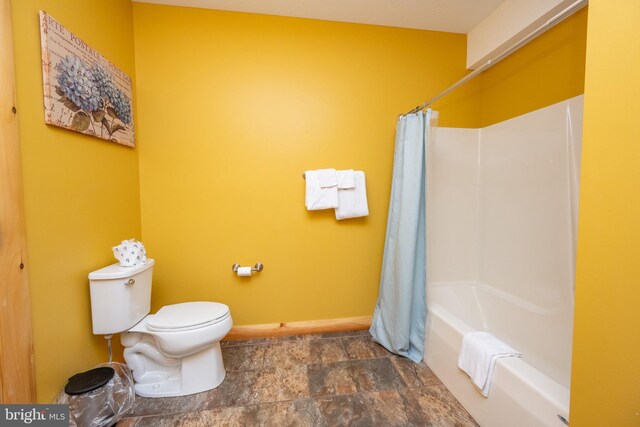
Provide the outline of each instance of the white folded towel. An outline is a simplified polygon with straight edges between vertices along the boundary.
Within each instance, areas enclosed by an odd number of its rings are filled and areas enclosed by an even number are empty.
[[[320,169],[315,171],[317,172],[319,183],[321,188],[327,188],[334,187],[338,185],[337,177],[337,173],[336,169]]]
[[[481,331],[466,333],[464,336],[458,360],[458,367],[467,373],[474,384],[485,397],[487,397],[490,389],[494,370],[497,359],[503,357],[520,357],[523,355],[518,352],[488,332]]]
[[[337,183],[338,189],[350,189],[355,188],[355,175],[353,169],[347,170],[337,170]]]
[[[314,170],[305,171],[306,188],[305,205],[308,211],[337,208],[338,204],[338,192],[337,185],[329,188],[322,188],[319,179],[318,172]]]
[[[338,189],[338,205],[335,210],[336,219],[340,220],[344,219],[361,217],[369,215],[368,205],[367,201],[365,175],[363,171],[355,171],[354,176],[355,186],[351,189]]]

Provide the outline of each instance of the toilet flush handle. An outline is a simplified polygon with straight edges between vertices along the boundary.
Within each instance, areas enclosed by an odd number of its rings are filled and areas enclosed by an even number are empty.
[[[135,279],[132,278],[130,279],[126,282],[125,281],[125,286],[129,286],[134,284],[135,283]]]

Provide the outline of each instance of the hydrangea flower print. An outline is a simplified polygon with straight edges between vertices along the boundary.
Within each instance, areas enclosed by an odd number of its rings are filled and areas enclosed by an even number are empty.
[[[131,122],[131,108],[129,100],[126,96],[120,89],[116,89],[115,94],[110,99],[110,100],[114,107],[116,115],[123,123],[128,124]]]
[[[56,67],[59,73],[57,79],[60,91],[74,104],[81,109],[87,111],[94,111],[98,109],[100,101],[100,92],[94,76],[93,70],[87,66],[87,64],[76,56],[68,55],[61,60]]]
[[[117,89],[114,83],[110,74],[104,70],[105,69],[96,63],[92,68],[93,77],[97,85],[99,91],[102,97],[111,98],[115,93]]]
[[[83,132],[104,136],[105,131],[110,139],[114,139],[113,135],[117,132],[127,130],[127,125],[131,124],[132,119],[130,99],[114,83],[112,75],[99,64],[90,65],[75,55],[67,55],[55,66],[58,72],[56,92],[64,106],[72,111],[71,128]]]

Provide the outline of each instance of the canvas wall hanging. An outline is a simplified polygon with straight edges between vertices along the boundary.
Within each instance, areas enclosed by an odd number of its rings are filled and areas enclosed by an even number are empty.
[[[80,39],[43,11],[40,11],[40,21],[44,94],[45,123],[54,125],[128,146],[135,147],[133,116],[132,111],[132,81],[129,75],[119,69],[98,52]]]

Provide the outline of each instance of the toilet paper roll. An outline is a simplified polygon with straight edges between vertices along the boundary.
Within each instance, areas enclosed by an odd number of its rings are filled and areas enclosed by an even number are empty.
[[[251,276],[252,272],[251,267],[239,267],[237,270],[237,275],[240,276]]]

